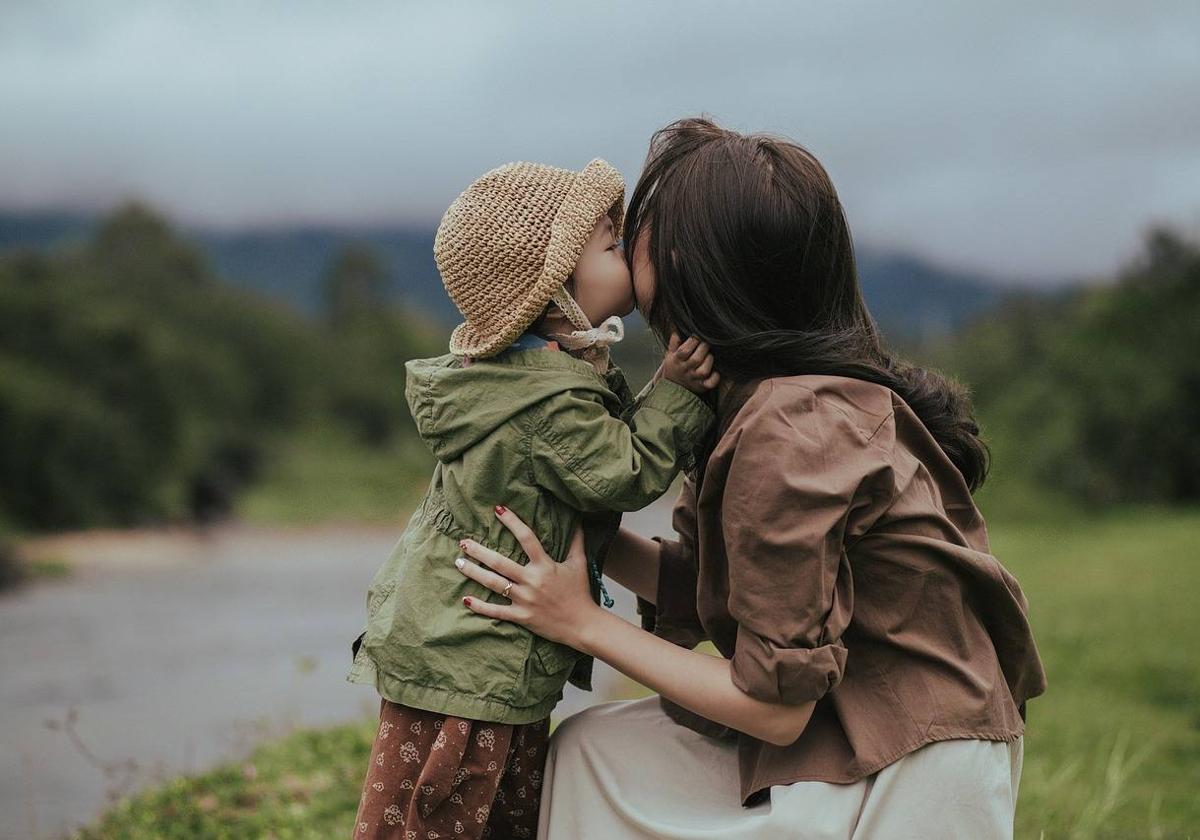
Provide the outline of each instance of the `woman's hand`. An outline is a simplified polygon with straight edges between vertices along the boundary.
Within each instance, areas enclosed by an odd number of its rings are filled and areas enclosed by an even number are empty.
[[[785,745],[794,741],[806,725],[816,704],[812,702],[791,706],[764,702],[746,695],[732,683],[729,661],[679,646],[650,634],[596,605],[590,597],[582,531],[576,528],[566,559],[560,565],[547,556],[537,538],[517,516],[499,505],[496,516],[514,533],[530,561],[525,567],[471,540],[460,541],[460,548],[479,565],[461,557],[456,562],[462,573],[501,595],[512,582],[508,594],[511,604],[494,604],[474,598],[464,598],[467,607],[482,615],[515,622],[546,638],[559,641],[604,661],[636,681],[704,717],[775,744]]]
[[[466,556],[456,559],[456,565],[463,574],[495,592],[506,595],[511,604],[497,604],[470,597],[464,599],[465,606],[478,614],[517,623],[545,638],[579,648],[586,633],[588,621],[604,611],[591,599],[582,529],[576,527],[564,562],[558,564],[546,553],[537,537],[520,518],[503,506],[496,506],[496,516],[514,534],[530,561],[524,566],[470,539],[460,541],[459,546]]]

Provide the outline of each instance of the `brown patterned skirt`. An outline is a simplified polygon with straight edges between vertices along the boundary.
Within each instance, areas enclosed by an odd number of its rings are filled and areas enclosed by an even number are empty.
[[[523,725],[488,723],[415,709],[381,698],[380,721],[352,834],[353,840],[433,840],[437,838],[534,838],[536,832],[550,719]]]

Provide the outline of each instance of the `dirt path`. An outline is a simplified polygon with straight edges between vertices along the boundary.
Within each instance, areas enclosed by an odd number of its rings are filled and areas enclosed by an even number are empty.
[[[115,793],[244,755],[254,744],[298,726],[323,726],[377,712],[377,697],[370,688],[344,682],[351,640],[361,627],[365,586],[396,540],[400,527],[278,531],[230,526],[200,538],[183,533],[93,535],[62,540],[52,551],[86,559],[70,579],[36,584],[0,598],[0,838],[52,838],[93,818]],[[604,698],[619,678],[599,664],[595,694],[570,689],[555,715],[564,715]],[[669,500],[626,518],[626,524],[648,535],[666,532]],[[618,612],[633,617],[633,596],[612,586]]]

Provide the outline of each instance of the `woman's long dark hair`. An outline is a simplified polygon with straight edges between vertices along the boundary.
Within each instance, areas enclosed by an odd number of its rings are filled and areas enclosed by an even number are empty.
[[[791,140],[765,135],[745,135],[721,128],[706,118],[688,118],[673,123],[655,133],[643,172],[632,194],[624,232],[630,260],[642,233],[658,286],[646,319],[663,344],[672,330],[699,337],[710,345],[721,375],[738,383],[771,376],[813,373],[846,376],[876,383],[892,389],[913,409],[974,492],[985,480],[989,459],[964,389],[936,372],[907,364],[885,352],[860,292],[851,235],[843,210],[828,174],[812,154]]]

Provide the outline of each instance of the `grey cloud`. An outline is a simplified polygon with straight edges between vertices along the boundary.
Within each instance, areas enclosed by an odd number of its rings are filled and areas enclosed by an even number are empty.
[[[1110,2],[972,4],[812,3],[622,3],[154,3],[25,5],[0,11],[0,106],[11,118],[0,138],[0,201],[11,206],[105,205],[125,194],[142,195],[185,220],[226,226],[295,220],[432,222],[465,182],[495,164],[518,157],[576,166],[599,154],[635,178],[651,131],[673,118],[706,110],[734,129],[782,132],[812,149],[834,175],[859,240],[915,250],[941,260],[1030,280],[1109,271],[1134,248],[1141,228],[1153,218],[1195,225],[1200,198],[1200,57],[1191,34],[1200,30],[1200,8],[1194,3],[1133,4]]]

